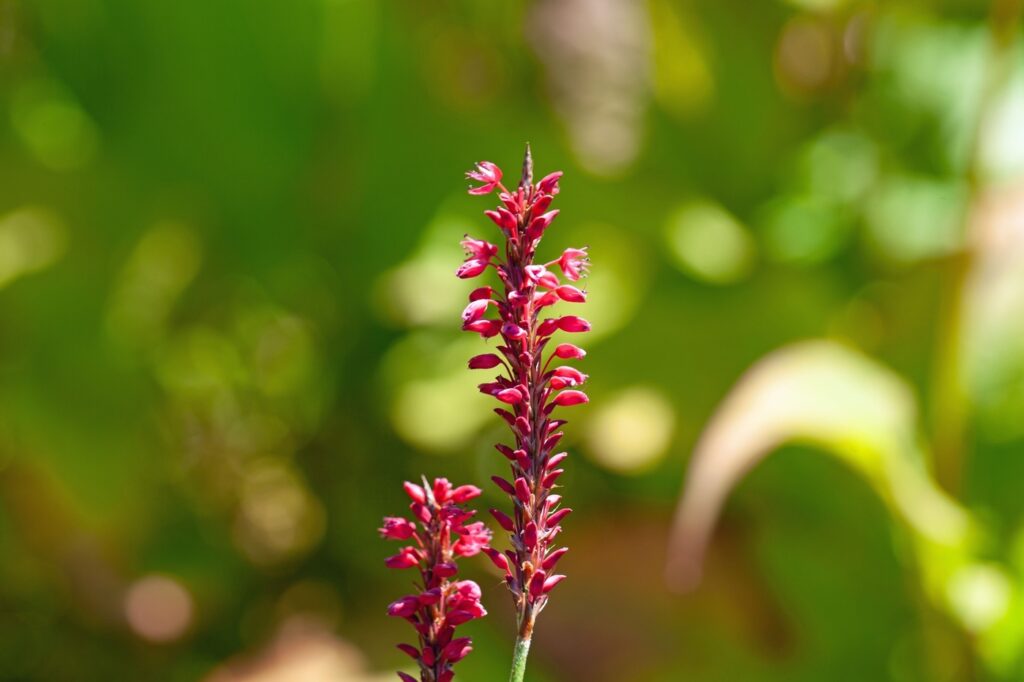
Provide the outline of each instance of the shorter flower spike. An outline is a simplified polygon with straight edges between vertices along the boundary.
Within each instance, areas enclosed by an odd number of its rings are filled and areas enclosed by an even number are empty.
[[[482,522],[465,523],[475,513],[459,505],[480,495],[480,488],[470,485],[454,486],[445,478],[436,478],[432,485],[418,485],[406,482],[403,487],[412,501],[410,508],[421,524],[399,517],[386,517],[380,530],[382,537],[399,540],[412,539],[416,546],[403,547],[397,554],[385,560],[387,566],[398,569],[417,568],[419,572],[418,593],[405,596],[391,603],[387,609],[388,615],[407,620],[419,634],[419,646],[400,643],[397,647],[420,665],[420,680],[402,671],[397,674],[404,682],[448,682],[454,677],[453,665],[472,651],[472,641],[466,637],[453,637],[458,625],[487,615],[480,601],[480,588],[474,581],[452,581],[458,570],[455,559],[485,553],[498,565],[490,546],[491,534]]]

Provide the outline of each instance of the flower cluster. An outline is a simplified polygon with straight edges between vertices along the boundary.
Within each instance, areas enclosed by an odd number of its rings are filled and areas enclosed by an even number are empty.
[[[562,281],[552,269],[556,267],[569,282],[576,282],[586,273],[589,263],[586,249],[567,248],[556,260],[541,264],[534,263],[537,246],[559,211],[548,209],[559,188],[560,172],[555,172],[533,184],[531,155],[527,146],[521,182],[514,192],[502,185],[502,170],[491,162],[481,162],[466,177],[481,183],[468,191],[477,196],[498,189],[501,206],[485,212],[503,234],[503,258],[495,244],[467,236],[462,243],[468,256],[456,273],[459,278],[473,278],[493,267],[503,287],[499,293],[487,285],[473,290],[462,316],[463,329],[487,338],[500,337],[497,353],[480,354],[468,360],[470,369],[498,369],[500,373],[493,381],[481,384],[479,389],[505,405],[495,410],[510,425],[515,445],[497,444],[496,449],[509,460],[511,477],[492,479],[511,498],[511,514],[490,510],[500,526],[511,534],[512,549],[503,554],[493,549],[485,550],[497,566],[504,571],[517,608],[520,639],[529,640],[536,616],[546,604],[549,592],[566,576],[555,573],[556,565],[568,549],[554,544],[562,521],[572,510],[560,506],[561,496],[554,492],[566,452],[554,452],[563,434],[559,429],[566,421],[552,418],[554,409],[588,402],[588,396],[578,389],[588,377],[560,361],[583,358],[585,351],[573,344],[561,343],[545,354],[555,332],[581,333],[590,330],[589,322],[575,315],[545,315],[558,302],[583,303],[587,293]],[[493,307],[496,317],[487,317]]]
[[[383,538],[414,542],[384,561],[388,567],[396,569],[419,569],[418,594],[408,595],[390,604],[387,614],[408,620],[418,632],[418,645],[401,644],[397,647],[418,662],[421,671],[420,682],[449,682],[455,676],[451,666],[466,656],[472,649],[470,637],[454,637],[456,626],[487,614],[480,602],[480,587],[471,580],[456,581],[451,579],[457,574],[456,557],[473,556],[489,549],[491,534],[482,522],[468,522],[475,513],[460,505],[482,494],[481,490],[471,484],[453,488],[446,478],[437,478],[431,487],[424,478],[423,487],[406,481],[403,487],[412,501],[410,507],[414,520],[398,517],[386,517],[379,531]],[[418,682],[411,675],[400,672],[399,677],[405,682]]]

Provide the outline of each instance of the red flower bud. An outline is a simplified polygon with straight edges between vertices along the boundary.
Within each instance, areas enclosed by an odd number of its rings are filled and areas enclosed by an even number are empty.
[[[456,276],[462,279],[474,278],[484,272],[488,266],[489,261],[482,259],[473,258],[463,263],[456,271]]]
[[[558,328],[564,331],[572,333],[588,332],[591,328],[590,323],[579,317],[570,315],[561,317],[557,320]]]
[[[542,564],[542,568],[546,571],[550,571],[569,550],[566,546],[551,552],[545,559]]]
[[[589,402],[588,396],[583,392],[576,390],[566,390],[558,394],[553,401],[556,405],[563,406],[571,406]]]
[[[512,519],[502,512],[496,509],[490,509],[489,511],[503,529],[509,532],[513,532],[514,526]]]
[[[555,291],[558,297],[567,302],[582,303],[586,301],[586,294],[575,287],[567,285],[563,285],[556,288]]]
[[[426,500],[425,492],[423,488],[410,482],[403,482],[403,488],[409,497],[415,502],[423,504]]]
[[[530,487],[525,478],[520,477],[516,479],[514,486],[516,496],[524,505],[529,504],[531,497]]]
[[[582,358],[586,355],[586,351],[572,344],[564,343],[557,346],[554,352],[555,356],[564,359],[577,359]]]
[[[490,369],[502,364],[501,358],[495,354],[483,354],[472,357],[468,362],[469,369]]]

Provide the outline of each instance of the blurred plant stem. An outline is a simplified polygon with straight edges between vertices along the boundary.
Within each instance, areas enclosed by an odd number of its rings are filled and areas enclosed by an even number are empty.
[[[966,285],[975,262],[975,241],[971,233],[975,206],[985,188],[981,164],[981,141],[996,98],[1012,74],[1012,55],[1018,31],[1024,0],[993,0],[989,17],[990,51],[985,63],[984,79],[965,169],[968,197],[964,212],[964,249],[954,258],[942,302],[938,331],[938,344],[933,372],[933,440],[936,473],[939,483],[954,496],[960,492],[966,455],[966,433],[968,426],[968,395],[964,383],[963,356]]]

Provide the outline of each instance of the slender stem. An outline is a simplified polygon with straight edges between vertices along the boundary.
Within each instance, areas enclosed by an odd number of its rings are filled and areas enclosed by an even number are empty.
[[[947,284],[942,316],[939,322],[938,345],[933,373],[933,394],[934,406],[933,446],[937,475],[940,483],[950,494],[959,495],[966,455],[966,435],[969,419],[967,390],[963,383],[962,352],[965,331],[966,291],[976,259],[972,246],[968,246],[953,262]],[[979,99],[977,116],[970,138],[965,176],[968,192],[967,206],[963,217],[966,242],[971,243],[972,211],[985,190],[985,180],[982,176],[981,159],[982,136],[998,94],[1012,74],[1013,52],[1024,0],[992,0],[989,18],[990,50],[987,56],[985,79]]]
[[[510,682],[523,682],[525,676],[526,664],[531,642],[530,637],[524,638],[518,635],[515,645],[511,673],[509,678]]]
[[[518,632],[514,649],[512,666],[509,682],[523,682],[525,675],[526,665],[532,638],[535,621],[537,614],[532,605],[525,601],[524,594],[523,610],[520,615]]]

